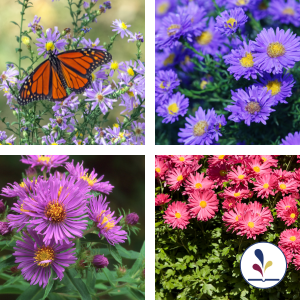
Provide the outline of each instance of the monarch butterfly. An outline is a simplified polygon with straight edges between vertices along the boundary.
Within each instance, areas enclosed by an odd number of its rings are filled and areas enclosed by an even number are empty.
[[[110,61],[112,57],[110,53],[98,49],[82,48],[84,49],[79,49],[67,51],[57,54],[57,55],[51,51],[49,51],[49,58],[42,63],[30,74],[21,87],[17,100],[20,105],[25,105],[33,101],[41,100],[58,101],[62,101],[68,97],[66,89],[67,88],[76,93],[81,93],[92,83],[92,72],[98,67]]]

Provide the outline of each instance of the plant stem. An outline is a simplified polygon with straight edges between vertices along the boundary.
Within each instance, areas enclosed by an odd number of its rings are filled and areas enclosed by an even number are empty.
[[[124,283],[124,284],[117,286],[113,288],[111,288],[103,292],[98,293],[93,296],[98,297],[105,295],[114,290],[117,289],[124,287],[130,284],[128,283]]]
[[[20,31],[19,42],[19,50],[18,48],[19,54],[19,79],[21,79],[21,53],[22,49],[21,47],[22,43],[21,45],[22,39],[22,30],[24,18],[25,11],[26,7],[25,6],[25,1],[27,0],[23,0],[22,6],[21,17]]]
[[[77,295],[79,296],[66,294],[62,293],[57,293],[57,294],[67,298],[74,298],[81,299],[81,296]]]

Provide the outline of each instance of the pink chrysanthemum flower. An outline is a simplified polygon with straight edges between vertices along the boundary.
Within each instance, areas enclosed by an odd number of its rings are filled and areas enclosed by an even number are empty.
[[[207,170],[207,175],[209,179],[214,181],[216,187],[224,185],[223,184],[223,183],[228,181],[228,167],[224,164],[219,165],[213,166],[209,165],[209,167]]]
[[[300,230],[299,232],[297,228],[292,228],[294,229],[287,229],[281,233],[280,238],[279,245],[286,250],[289,250],[293,252],[294,253],[298,253],[300,244]]]
[[[292,252],[289,250],[283,248],[282,246],[278,245],[278,246],[282,251],[286,258],[287,264],[287,268],[288,266],[288,265],[292,260],[294,256]]]
[[[158,194],[155,199],[155,206],[160,206],[165,204],[168,203],[171,199],[168,194]]]
[[[261,160],[265,163],[270,167],[272,166],[275,167],[277,166],[278,160],[274,159],[272,155],[260,155]]]
[[[229,198],[233,198],[237,200],[235,201],[241,201],[243,199],[248,198],[249,190],[247,188],[243,187],[239,187],[233,188],[229,187],[224,190],[224,195],[225,199]]]
[[[232,210],[225,212],[222,218],[222,219],[227,227],[228,227],[227,231],[228,231],[232,229],[235,231],[237,227],[237,225],[239,221],[242,217],[247,209],[247,205],[244,203],[237,203],[233,210]]]
[[[47,172],[50,172],[51,168],[56,168],[63,165],[69,158],[69,156],[65,155],[28,155],[24,157],[23,158],[23,155],[20,161],[25,164],[30,164],[32,168],[38,166],[40,166],[42,171],[46,168],[47,168]]]
[[[276,188],[277,182],[277,178],[273,175],[269,173],[270,174],[263,174],[263,175],[256,178],[257,182],[253,182],[255,187],[252,189],[257,192],[258,192],[258,197],[264,198],[268,198],[269,194],[270,195],[274,196],[275,194],[273,190]]]
[[[237,200],[233,198],[230,198],[226,199],[224,202],[223,200],[222,206],[223,210],[230,210],[235,208],[237,203],[239,202],[235,201]]]
[[[178,190],[183,184],[186,179],[187,175],[188,175],[186,167],[182,167],[180,168],[174,168],[170,170],[167,176],[166,181],[170,186],[170,190]]]
[[[281,217],[282,220],[286,222],[284,223],[288,226],[289,226],[294,223],[298,219],[299,213],[297,209],[298,208],[294,206],[289,208],[285,211],[285,212]]]
[[[204,155],[193,155],[194,159],[194,160],[198,162],[200,159],[204,158]]]
[[[247,239],[252,238],[255,240],[257,235],[260,234],[264,233],[267,229],[262,217],[255,215],[252,211],[248,210],[239,220],[237,226],[237,235],[246,235]]]
[[[201,191],[197,190],[192,194],[190,194],[190,196],[188,200],[189,202],[188,206],[190,214],[193,217],[197,217],[198,220],[206,221],[209,219],[213,218],[218,210],[218,206],[219,202],[216,195],[213,191],[209,190]]]
[[[213,184],[213,181],[209,180],[207,177],[203,177],[205,176],[205,173],[197,173],[194,175],[191,173],[187,179],[185,183],[185,187],[186,191],[182,193],[185,194],[190,194],[194,192],[196,190],[202,190],[211,189]]]
[[[232,169],[228,174],[228,179],[232,180],[231,184],[234,184],[238,186],[241,185],[245,185],[248,183],[249,179],[248,175],[244,167],[238,166],[237,165],[237,169]]]
[[[156,157],[155,160],[155,178],[158,177],[163,180],[164,180],[164,178],[165,174],[168,169],[168,167],[166,163],[165,164],[164,160]]]
[[[83,161],[80,166],[79,162],[75,167],[72,159],[72,163],[66,163],[66,170],[69,172],[71,177],[75,178],[77,180],[81,180],[81,179],[87,182],[91,189],[92,190],[100,192],[105,194],[109,194],[112,190],[114,187],[108,182],[110,181],[102,182],[100,181],[103,179],[104,175],[103,175],[98,178],[97,179],[98,174],[97,173],[96,174],[94,168],[92,172],[88,173],[90,169],[85,169],[83,166]]]
[[[187,209],[187,205],[183,202],[177,201],[169,205],[163,217],[165,219],[164,223],[170,224],[173,229],[178,228],[183,229],[187,228],[186,227],[189,223],[189,217],[190,219],[189,213]]]
[[[278,217],[282,218],[282,217],[286,212],[289,208],[293,207],[297,207],[297,202],[294,198],[289,195],[290,196],[283,197],[283,199],[279,201],[276,205],[277,215]]]
[[[282,195],[293,193],[297,192],[298,191],[298,187],[297,180],[296,182],[293,178],[287,181],[282,180],[278,180],[277,188],[276,190],[277,192],[281,191]]]
[[[282,180],[287,181],[293,177],[293,173],[285,170],[279,169],[275,169],[277,170],[273,170],[273,174],[277,177],[278,180]]]
[[[295,265],[295,269],[298,270],[300,269],[300,254],[295,254],[294,257],[293,264]]]
[[[208,160],[209,165],[213,165],[211,166],[222,164],[224,164],[222,163],[226,164],[226,160],[228,156],[229,155],[212,155]]]
[[[250,156],[248,155],[232,155],[230,156],[229,156],[227,160],[228,164],[241,164],[242,166],[246,166]]]
[[[191,155],[173,155],[171,159],[172,163],[174,163],[176,167],[184,166],[188,165],[192,165],[194,162],[194,157]]]
[[[248,161],[248,166],[249,170],[253,176],[258,177],[256,176],[260,176],[264,174],[272,172],[268,164],[266,163],[261,163],[261,161],[260,157],[255,157],[257,158],[251,158],[249,162]]]
[[[269,208],[267,207],[262,207],[262,204],[256,201],[252,202],[250,202],[247,209],[253,212],[255,216],[259,216],[262,218],[263,222],[266,226],[270,226],[270,223],[273,222],[273,217]]]

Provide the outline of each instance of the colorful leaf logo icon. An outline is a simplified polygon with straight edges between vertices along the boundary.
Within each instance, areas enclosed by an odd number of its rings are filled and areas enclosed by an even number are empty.
[[[264,271],[265,273],[266,269],[273,265],[272,261],[268,261],[266,264],[265,269],[264,267]]]
[[[253,269],[261,273],[261,274],[263,278],[263,273],[261,268],[258,264],[254,264],[252,267]]]

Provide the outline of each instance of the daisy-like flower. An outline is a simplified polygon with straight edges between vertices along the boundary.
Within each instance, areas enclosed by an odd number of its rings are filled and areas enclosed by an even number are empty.
[[[262,73],[257,66],[253,57],[253,52],[254,48],[253,41],[249,41],[249,45],[244,41],[242,45],[236,50],[232,49],[230,54],[224,56],[225,63],[231,65],[228,69],[229,73],[234,75],[235,79],[238,80],[243,77],[249,80],[251,78],[256,79],[258,74],[262,77]]]
[[[168,224],[174,229],[176,228],[185,229],[189,222],[190,217],[187,209],[187,205],[183,202],[177,201],[169,205],[163,217],[166,220],[163,222]]]
[[[274,101],[274,105],[277,105],[279,103],[287,103],[286,98],[290,97],[292,94],[292,88],[294,85],[294,79],[292,75],[287,73],[279,74],[272,75],[272,74],[265,73],[263,77],[260,78],[260,82],[256,82],[256,85],[263,87],[266,87],[268,91],[271,90],[271,97]]]
[[[49,136],[43,136],[42,139],[44,145],[59,145],[64,144],[67,142],[63,139],[55,139],[55,138],[52,134]]]
[[[69,244],[58,245],[53,239],[46,245],[43,241],[43,236],[38,234],[32,229],[28,228],[28,233],[23,233],[23,241],[18,240],[14,249],[15,262],[19,264],[17,269],[20,269],[25,280],[30,281],[30,285],[34,285],[38,284],[44,288],[47,286],[51,273],[51,269],[55,272],[58,278],[62,281],[64,269],[76,262],[74,243],[67,243]]]
[[[180,132],[178,134],[179,137],[178,142],[187,145],[204,145],[204,144],[208,145],[213,144],[214,140],[218,141],[219,137],[223,135],[220,132],[220,128],[227,123],[223,115],[219,116],[216,114],[213,108],[207,110],[207,114],[200,106],[196,112],[194,117],[190,115],[190,116],[186,118],[187,123],[185,124],[185,128],[180,128]]]
[[[253,54],[257,64],[261,69],[269,73],[277,74],[282,73],[282,69],[284,68],[288,69],[293,67],[296,61],[300,61],[300,37],[296,37],[296,34],[293,34],[289,28],[286,32],[282,28],[281,30],[277,27],[275,34],[273,27],[267,30],[264,28],[257,36],[254,45],[255,53]]]
[[[215,26],[217,30],[221,32],[221,33],[225,33],[227,36],[231,35],[237,31],[237,29],[241,28],[244,26],[248,19],[247,15],[244,13],[243,9],[239,8],[235,8],[228,11],[224,11],[219,15],[221,16],[217,16],[216,21],[217,21]]]
[[[99,45],[100,41],[98,37],[94,42],[91,39],[87,40],[84,38],[81,40],[81,44],[86,48],[91,48],[101,50],[105,50],[105,48],[103,46]]]
[[[195,193],[190,194],[190,196],[188,200],[189,202],[188,206],[190,215],[195,218],[196,216],[197,220],[206,221],[209,219],[213,218],[218,210],[218,206],[219,202],[216,195],[213,191],[209,190],[201,191],[197,190],[193,192]]]
[[[155,14],[157,18],[161,18],[165,16],[168,12],[172,11],[176,4],[177,3],[173,0],[158,0],[156,1],[155,2]]]
[[[172,96],[165,104],[162,104],[156,109],[157,115],[163,117],[162,123],[171,123],[171,124],[178,120],[179,116],[184,116],[187,112],[189,104],[189,99],[187,98],[179,92],[178,92]]]
[[[84,101],[93,101],[91,109],[93,110],[98,106],[103,114],[105,114],[108,112],[108,108],[113,109],[112,103],[118,101],[115,99],[110,99],[106,97],[108,95],[114,92],[110,85],[104,87],[102,81],[98,81],[93,82],[92,87],[91,89],[86,89],[86,90],[83,95],[87,97]]]
[[[290,133],[283,139],[280,141],[282,142],[281,145],[300,145],[300,132],[295,132],[294,134]]]
[[[238,165],[236,169],[233,168],[228,174],[228,179],[231,180],[231,184],[233,184],[237,186],[244,185],[246,185],[249,180],[248,174],[247,173],[244,167],[239,166]]]
[[[9,84],[13,85],[18,82],[16,76],[19,75],[19,71],[13,66],[14,67],[8,67],[6,71],[3,71],[1,76],[0,79],[2,80],[2,84],[4,84],[4,86],[7,82],[8,80]]]
[[[263,162],[267,164],[271,167],[272,166],[277,167],[278,160],[272,157],[274,156],[271,155],[260,155],[261,158]]]
[[[69,158],[69,156],[65,155],[29,155],[25,156],[22,156],[21,162],[25,164],[30,164],[32,168],[38,166],[40,166],[42,171],[46,168],[47,168],[47,172],[50,172],[51,168],[56,168],[64,165],[65,163]]]
[[[250,8],[250,12],[251,12],[255,20],[260,20],[265,18],[269,16],[269,12],[268,3],[267,4],[264,0],[260,0],[256,2]]]
[[[299,214],[297,207],[293,206],[293,207],[288,208],[285,212],[281,217],[281,218],[285,223],[288,227],[289,226],[295,222],[298,218]]]
[[[287,249],[284,249],[282,246],[278,245],[279,249],[280,248],[284,255],[286,259],[287,263],[287,268],[288,266],[288,265],[291,261],[292,263],[292,259],[294,258],[294,255],[292,251]]]
[[[122,218],[122,215],[118,218],[114,217],[115,212],[111,212],[110,208],[108,208],[109,202],[106,202],[106,196],[105,198],[101,195],[97,198],[95,197],[91,198],[89,205],[89,209],[88,213],[91,220],[95,222],[96,225],[99,230],[99,237],[104,236],[108,242],[112,245],[118,244],[120,243],[124,243],[127,238],[127,231],[122,230],[122,226],[117,225]]]
[[[171,158],[171,162],[175,164],[176,167],[181,166],[189,165],[193,165],[194,163],[194,157],[191,155],[173,155]]]
[[[283,181],[281,180],[288,181],[290,179],[291,179],[295,176],[296,172],[294,173],[284,170],[280,169],[274,169],[273,172],[274,175],[276,176],[278,180]]]
[[[209,157],[208,162],[211,165],[215,165],[224,163],[225,165],[227,162],[228,155],[213,155]]]
[[[126,36],[126,37],[131,35],[132,33],[127,29],[132,26],[127,24],[126,24],[120,20],[118,20],[116,19],[112,24],[114,25],[110,26],[114,29],[111,31],[115,31],[120,35],[122,39]]]
[[[293,265],[294,264],[295,265],[295,269],[298,270],[300,269],[300,254],[298,254],[294,255]],[[285,252],[284,254],[286,255]]]
[[[273,190],[276,188],[277,183],[277,179],[274,175],[270,174],[263,174],[262,176],[258,176],[256,179],[257,181],[252,183],[256,186],[252,189],[257,192],[258,192],[258,195],[257,196],[262,198],[268,198],[269,194],[270,195],[274,196],[275,194]]]
[[[266,163],[262,163],[260,157],[254,157],[247,162],[247,167],[251,174],[257,178],[258,177],[271,172],[271,170],[268,164]]]
[[[244,91],[243,89],[238,89],[235,93],[232,89],[232,98],[235,102],[231,105],[229,105],[224,109],[232,113],[228,118],[233,121],[238,123],[244,121],[249,127],[252,122],[258,123],[262,123],[265,125],[271,112],[276,111],[270,107],[274,105],[274,101],[271,96],[271,92],[264,88],[259,87],[252,85]]]
[[[36,194],[32,197],[27,197],[23,204],[23,208],[32,218],[29,223],[34,225],[34,229],[39,234],[43,234],[44,238],[43,241],[48,245],[53,238],[56,243],[68,243],[70,238],[82,237],[82,232],[87,228],[87,221],[83,219],[87,217],[86,210],[86,202],[87,194],[90,190],[89,185],[83,180],[75,182],[75,178],[67,177],[64,174],[61,179],[60,176],[51,176],[47,181],[40,181],[36,187]]]
[[[273,217],[269,208],[267,207],[262,207],[262,204],[256,201],[249,203],[248,208],[250,210],[256,215],[261,217],[263,221],[266,226],[270,226],[271,224],[269,223],[273,222]]]
[[[238,187],[234,188],[230,187],[225,189],[223,194],[226,200],[228,198],[233,198],[237,201],[241,201],[243,199],[248,198],[249,190],[246,188],[242,186],[243,187]]]
[[[156,157],[155,160],[155,177],[158,177],[163,180],[165,174],[168,169],[167,163],[166,165],[164,161],[164,160]]]
[[[37,38],[37,42],[36,45],[38,48],[38,54],[40,55],[44,54],[44,58],[46,58],[49,51],[51,51],[56,54],[58,54],[57,50],[65,50],[65,46],[69,43],[64,39],[60,39],[60,34],[58,28],[59,27],[54,27],[54,30],[52,34],[52,28],[47,29],[46,32],[46,36],[43,31],[42,34],[40,38]]]
[[[158,194],[155,198],[155,206],[160,206],[165,204],[169,202],[171,199],[168,194]]]
[[[29,23],[28,26],[32,31],[34,33],[36,33],[36,31],[41,31],[43,30],[43,26],[41,25],[39,25],[39,23],[41,19],[41,16],[39,19],[37,15],[36,14],[32,22]]]
[[[281,218],[285,215],[287,210],[293,207],[297,207],[297,202],[293,197],[289,195],[290,196],[283,197],[283,199],[279,201],[276,205],[277,215],[280,219]]]
[[[221,165],[213,166],[209,166],[209,167],[207,171],[207,175],[210,180],[214,181],[214,184],[216,187],[224,185],[223,184],[223,183],[228,181],[228,167],[224,164],[219,164]]]
[[[281,233],[280,238],[278,245],[282,247],[283,249],[292,251],[294,253],[298,253],[298,251],[300,244],[300,231],[296,228],[292,228],[294,229],[287,229]]]
[[[293,193],[299,192],[298,191],[298,185],[297,180],[296,182],[293,178],[289,180],[278,180],[277,188],[277,192],[281,191],[282,195]]]
[[[232,198],[227,198],[224,202],[223,200],[222,206],[223,210],[227,211],[228,210],[234,209],[236,206],[238,202],[237,203],[236,199]]]
[[[191,173],[187,178],[185,184],[185,192],[182,193],[185,194],[192,194],[194,191],[199,190],[208,190],[212,188],[213,182],[206,177],[204,177],[205,175],[205,173],[198,173],[198,172],[194,175]]]
[[[166,183],[170,185],[170,190],[178,190],[183,184],[186,179],[187,175],[188,175],[187,171],[188,171],[186,167],[181,167],[179,168],[174,168],[168,172],[167,176]]]
[[[222,219],[227,227],[227,231],[230,231],[232,228],[234,232],[237,228],[237,225],[239,221],[242,217],[247,209],[247,205],[244,203],[237,203],[233,210],[230,210],[224,213]]]
[[[96,174],[94,169],[89,174],[89,169],[85,169],[83,166],[83,161],[80,165],[78,162],[76,166],[74,166],[74,162],[73,159],[71,163],[66,163],[65,167],[68,172],[69,172],[70,176],[74,178],[79,181],[82,179],[82,180],[86,181],[91,189],[92,190],[107,194],[111,193],[114,186],[111,185],[109,181],[103,182],[100,181],[104,178],[104,174],[98,178],[97,179],[98,174],[97,173]]]

